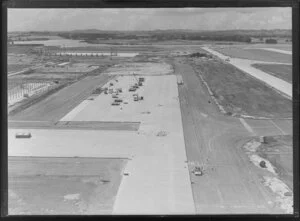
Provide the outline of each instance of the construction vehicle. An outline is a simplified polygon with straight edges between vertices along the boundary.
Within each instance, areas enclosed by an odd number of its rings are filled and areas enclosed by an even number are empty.
[[[196,166],[193,171],[194,175],[197,176],[202,176],[203,174],[203,168],[198,166]]]

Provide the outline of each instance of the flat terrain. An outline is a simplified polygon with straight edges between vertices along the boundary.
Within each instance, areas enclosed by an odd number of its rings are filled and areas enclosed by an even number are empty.
[[[179,93],[182,115],[184,135],[194,199],[197,214],[211,214],[266,213],[282,213],[286,212],[281,206],[281,204],[275,204],[277,196],[267,187],[262,183],[259,170],[253,165],[249,161],[243,150],[239,149],[243,144],[243,139],[253,135],[240,123],[238,119],[222,115],[213,103],[208,103],[210,97],[207,90],[196,75],[192,67],[182,61],[175,61],[175,73],[182,75],[184,84],[179,87]],[[195,165],[204,165],[204,175],[197,177],[191,172]],[[273,134],[280,134],[279,130],[273,130]],[[265,125],[265,121],[260,121],[261,125]]]
[[[292,65],[274,64],[253,64],[252,66],[261,70],[274,76],[286,81],[290,83],[292,83]]]
[[[36,73],[26,74],[20,74],[12,76],[9,79],[9,81],[26,81],[30,80],[35,81],[35,80],[39,81],[43,81],[64,80],[74,80],[77,78],[78,78],[84,74],[86,73],[75,73],[77,72],[69,73],[48,73],[34,72]]]
[[[128,131],[135,131],[139,130],[140,122],[113,122],[85,121],[60,121],[55,123],[51,122],[43,121],[9,121],[8,123],[8,127],[10,128],[39,129],[43,129],[74,130],[108,130],[123,131],[121,130]]]
[[[281,135],[292,137],[292,120],[281,119],[261,120],[244,119],[222,114],[213,101],[199,75],[204,77],[217,99],[228,112],[277,118],[292,116],[292,102],[249,75],[230,65],[216,59],[208,60],[166,56],[174,46],[167,44],[155,62],[149,62],[147,55],[132,58],[133,63],[126,60],[102,60],[106,64],[121,62],[107,70],[101,75],[87,77],[58,91],[15,115],[9,117],[8,141],[9,169],[9,205],[11,214],[172,214],[247,214],[251,213],[268,214],[291,213],[290,208],[286,208],[279,195],[264,181],[265,177],[283,179],[290,187],[291,181],[291,174],[290,156],[292,149],[291,141]],[[281,175],[276,176],[269,171],[258,167],[249,160],[249,155],[243,148],[245,142],[263,135],[279,137],[273,140],[258,153],[279,168]],[[123,101],[117,106],[112,106],[112,95],[103,93],[90,95],[96,87],[122,88],[123,92],[118,95]],[[135,92],[128,92],[129,87],[137,82],[137,77],[145,77],[145,83]],[[204,167],[204,176],[197,176],[192,172],[196,164]],[[30,132],[33,136],[29,139],[19,139],[14,136],[21,132]],[[93,65],[101,63],[100,59],[83,57],[82,61]],[[198,47],[181,45],[177,50],[194,51]],[[138,93],[144,100],[133,101],[133,93]],[[276,151],[270,151],[274,147],[286,155],[278,155]],[[152,46],[144,46],[143,50],[152,50]],[[183,85],[176,85],[181,76]]]
[[[20,71],[31,66],[30,64],[8,64],[7,67],[7,72],[9,72],[7,73]]]
[[[8,204],[9,210],[9,214],[20,215],[53,215],[66,214],[70,215],[75,214],[111,214],[116,195],[122,178],[121,174],[128,160],[122,159],[79,158],[56,158],[24,157],[8,157],[8,189],[9,199]]]
[[[107,72],[111,75],[151,75],[151,76],[155,75],[159,75],[172,74],[173,72],[172,67],[169,65],[165,63],[141,62],[134,62],[130,63],[125,63],[116,65],[108,69]]]
[[[292,101],[282,96],[267,86],[261,83],[260,81],[253,78],[247,74],[230,65],[217,61],[198,59],[193,64],[198,74],[202,76],[209,86],[218,101],[225,109],[228,112],[246,115],[275,118],[281,118],[292,117]]]
[[[213,49],[225,55],[235,58],[240,58],[254,60],[264,61],[273,62],[292,63],[292,55],[285,54],[277,52],[264,50],[263,49],[253,48],[249,48],[245,49],[241,47],[236,47],[233,46],[229,47],[213,47]]]
[[[122,104],[123,110],[118,106],[111,107],[112,96],[101,94],[93,100],[84,101],[67,114],[69,121],[81,121],[83,125],[92,121],[101,123],[103,118],[110,119],[115,122],[140,122],[139,130],[118,131],[104,130],[87,130],[83,128],[79,130],[68,129],[62,130],[25,128],[19,129],[9,129],[9,156],[64,157],[95,157],[126,158],[130,159],[124,170],[124,174],[114,205],[113,214],[194,214],[195,210],[189,176],[182,128],[180,107],[178,97],[177,80],[176,76],[170,74],[150,77],[151,73],[141,70],[145,75],[145,84],[136,91],[144,96],[144,100],[137,102],[133,101],[131,92],[128,104]],[[113,88],[122,87],[124,94],[129,92],[125,90],[133,82],[134,76],[122,76],[110,75],[115,76]],[[15,139],[15,133],[29,131],[33,136],[29,139]],[[147,64],[144,69],[152,71]],[[137,68],[142,69],[143,65]]]
[[[39,121],[57,121],[76,106],[83,100],[88,97],[95,88],[104,84],[112,77],[104,74],[97,76],[89,76],[73,84],[72,84],[49,96],[43,100],[14,115],[13,116],[9,116],[9,120],[16,120]]]

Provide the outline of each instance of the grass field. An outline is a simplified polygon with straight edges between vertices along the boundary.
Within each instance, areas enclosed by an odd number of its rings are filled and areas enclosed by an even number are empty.
[[[126,159],[111,159],[89,158],[53,158],[31,157],[8,157],[8,206],[10,215],[31,214],[37,215],[54,214],[111,214],[114,202],[121,180],[121,172],[126,163]]]
[[[292,65],[273,64],[272,64],[253,64],[252,66],[263,71],[281,79],[287,81],[287,82],[292,83]]]
[[[276,62],[288,63],[292,63],[292,55],[290,55],[274,52],[254,48],[252,49],[244,49],[240,47],[214,47],[213,49],[225,55],[236,58],[241,58],[246,59],[263,61]]]
[[[11,72],[15,72],[20,71],[31,66],[30,64],[8,64],[7,68],[7,72],[9,73]]]
[[[194,67],[197,73],[201,75],[208,84],[210,88],[219,102],[225,109],[227,112],[264,117],[292,117],[292,102],[274,91],[259,81],[244,73],[230,65],[215,61],[205,60],[207,61],[199,60],[194,62]]]

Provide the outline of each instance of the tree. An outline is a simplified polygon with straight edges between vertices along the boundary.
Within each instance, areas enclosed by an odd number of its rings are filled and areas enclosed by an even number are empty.
[[[275,39],[273,39],[269,38],[271,39],[267,39],[266,38],[265,43],[270,44],[277,44],[277,40]]]

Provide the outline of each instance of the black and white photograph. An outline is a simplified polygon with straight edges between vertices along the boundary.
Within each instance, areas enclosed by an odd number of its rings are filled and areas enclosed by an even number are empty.
[[[7,74],[7,105],[7,123],[8,215],[179,215],[294,214],[293,151],[293,124],[292,7],[234,7],[210,8],[192,7],[170,8],[7,8]]]

